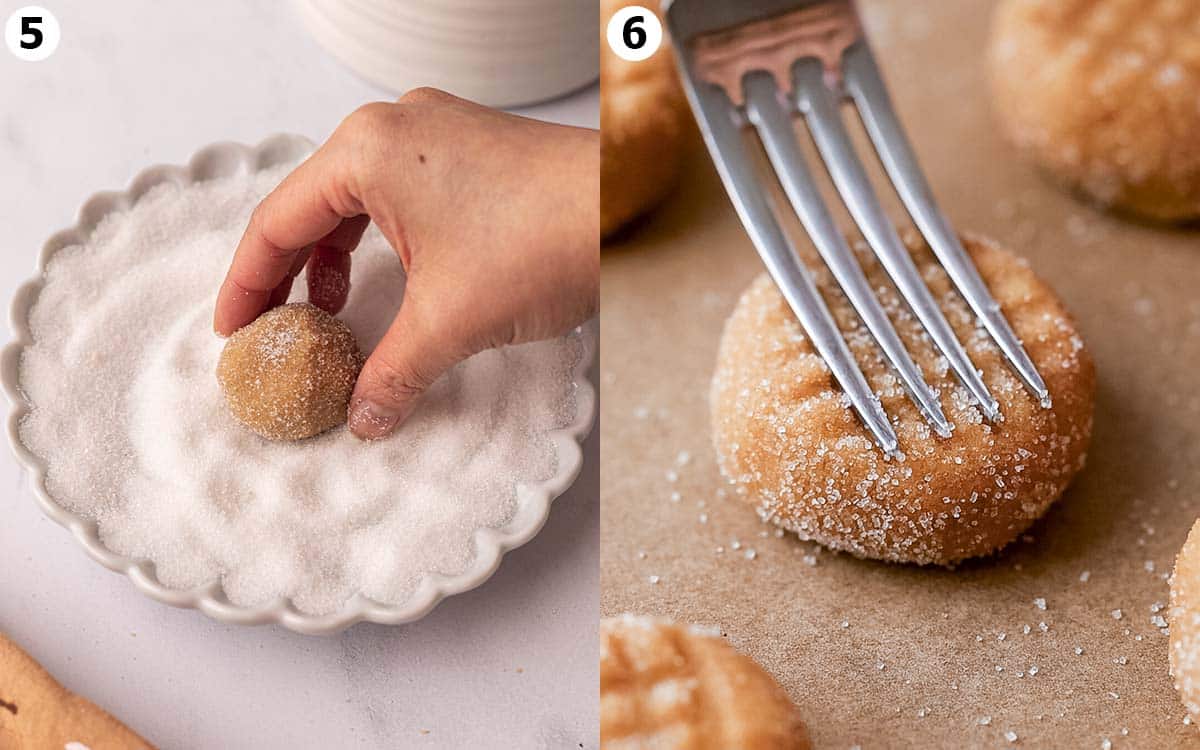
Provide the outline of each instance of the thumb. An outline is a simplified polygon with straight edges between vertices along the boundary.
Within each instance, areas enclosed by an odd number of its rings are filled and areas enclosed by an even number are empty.
[[[386,334],[366,361],[360,373],[349,405],[348,424],[352,433],[361,439],[374,440],[386,437],[412,413],[421,394],[447,370],[470,354],[453,336],[421,322],[415,312],[416,306],[406,299]]]

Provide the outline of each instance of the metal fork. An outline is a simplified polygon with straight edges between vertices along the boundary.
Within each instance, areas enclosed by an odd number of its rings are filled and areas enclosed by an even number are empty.
[[[882,406],[860,370],[802,261],[774,215],[743,143],[742,128],[754,128],[789,201],[827,266],[917,405],[939,436],[949,437],[953,428],[873,293],[860,266],[822,200],[793,131],[793,116],[803,118],[837,191],[883,268],[984,415],[991,421],[1002,419],[997,403],[931,295],[869,181],[841,117],[840,104],[853,103],[898,194],[951,280],[1032,394],[1047,408],[1051,399],[1043,381],[934,199],[891,103],[852,0],[664,0],[663,7],[687,95],[726,190],[768,270],[833,375],[881,448],[889,455],[897,449],[897,437]]]

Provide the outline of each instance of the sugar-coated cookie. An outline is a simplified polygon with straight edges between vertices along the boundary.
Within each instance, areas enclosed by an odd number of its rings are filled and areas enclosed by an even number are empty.
[[[659,50],[646,60],[632,63],[617,57],[602,38],[601,48],[601,237],[607,237],[660,202],[675,185],[682,162],[690,113],[675,72],[669,41],[665,40]],[[603,35],[612,15],[621,8],[635,3],[625,0],[601,0],[601,31]]]
[[[1196,521],[1177,557],[1174,570],[1170,580],[1169,658],[1170,670],[1175,686],[1186,709],[1193,722],[1200,722],[1200,521]]]
[[[964,244],[1048,386],[1054,406],[1046,410],[1026,391],[917,233],[909,231],[904,239],[932,292],[1000,406],[1003,422],[988,423],[896,292],[882,268],[861,241],[854,246],[867,276],[926,380],[940,395],[940,404],[955,430],[950,438],[939,438],[927,424],[823,264],[809,262],[820,288],[873,390],[879,395],[898,435],[900,454],[888,458],[876,447],[772,281],[765,274],[751,284],[728,319],[720,346],[710,399],[715,446],[722,472],[761,517],[806,538],[861,557],[943,566],[999,549],[1031,525],[1056,500],[1083,465],[1092,427],[1094,376],[1092,361],[1071,319],[1056,295],[1017,256],[981,239],[966,237]]]
[[[1196,106],[1200,83],[1200,3],[1171,0],[1004,0],[996,8],[988,57],[996,114],[1010,139],[1048,172],[1104,205],[1155,220],[1176,221],[1200,218],[1200,107]]]
[[[0,749],[9,750],[154,750],[151,745],[110,715],[87,700],[68,691],[27,654],[6,637],[0,634]]]
[[[734,650],[716,633],[695,627],[630,615],[602,620],[600,627],[601,749],[610,750],[808,750],[810,746],[804,725],[784,690],[752,660]]]

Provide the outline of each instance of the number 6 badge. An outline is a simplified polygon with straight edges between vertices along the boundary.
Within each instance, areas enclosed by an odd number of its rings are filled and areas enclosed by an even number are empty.
[[[610,47],[617,56],[627,61],[635,62],[645,60],[655,53],[661,44],[663,35],[661,23],[653,11],[642,6],[632,5],[622,8],[612,16],[606,28],[606,39]]]

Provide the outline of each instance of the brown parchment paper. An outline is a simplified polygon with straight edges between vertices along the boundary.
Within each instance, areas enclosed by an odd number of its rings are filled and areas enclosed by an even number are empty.
[[[1009,731],[1019,747],[1098,748],[1107,737],[1116,748],[1200,747],[1200,729],[1188,725],[1168,674],[1167,638],[1151,621],[1154,607],[1168,604],[1167,573],[1200,508],[1200,232],[1146,227],[1100,213],[1047,182],[1002,141],[990,116],[982,58],[991,3],[970,2],[867,3],[864,11],[898,108],[943,206],[957,227],[988,234],[1028,257],[1036,271],[1056,288],[1076,317],[1097,364],[1099,381],[1094,437],[1087,468],[1045,518],[1001,554],[948,571],[862,561],[775,533],[732,497],[724,500],[710,442],[707,393],[721,326],[741,291],[762,268],[702,150],[696,150],[676,195],[653,216],[605,247],[602,256],[602,611],[642,613],[719,626],[733,645],[755,658],[783,684],[804,713],[817,748],[1010,747]]]

